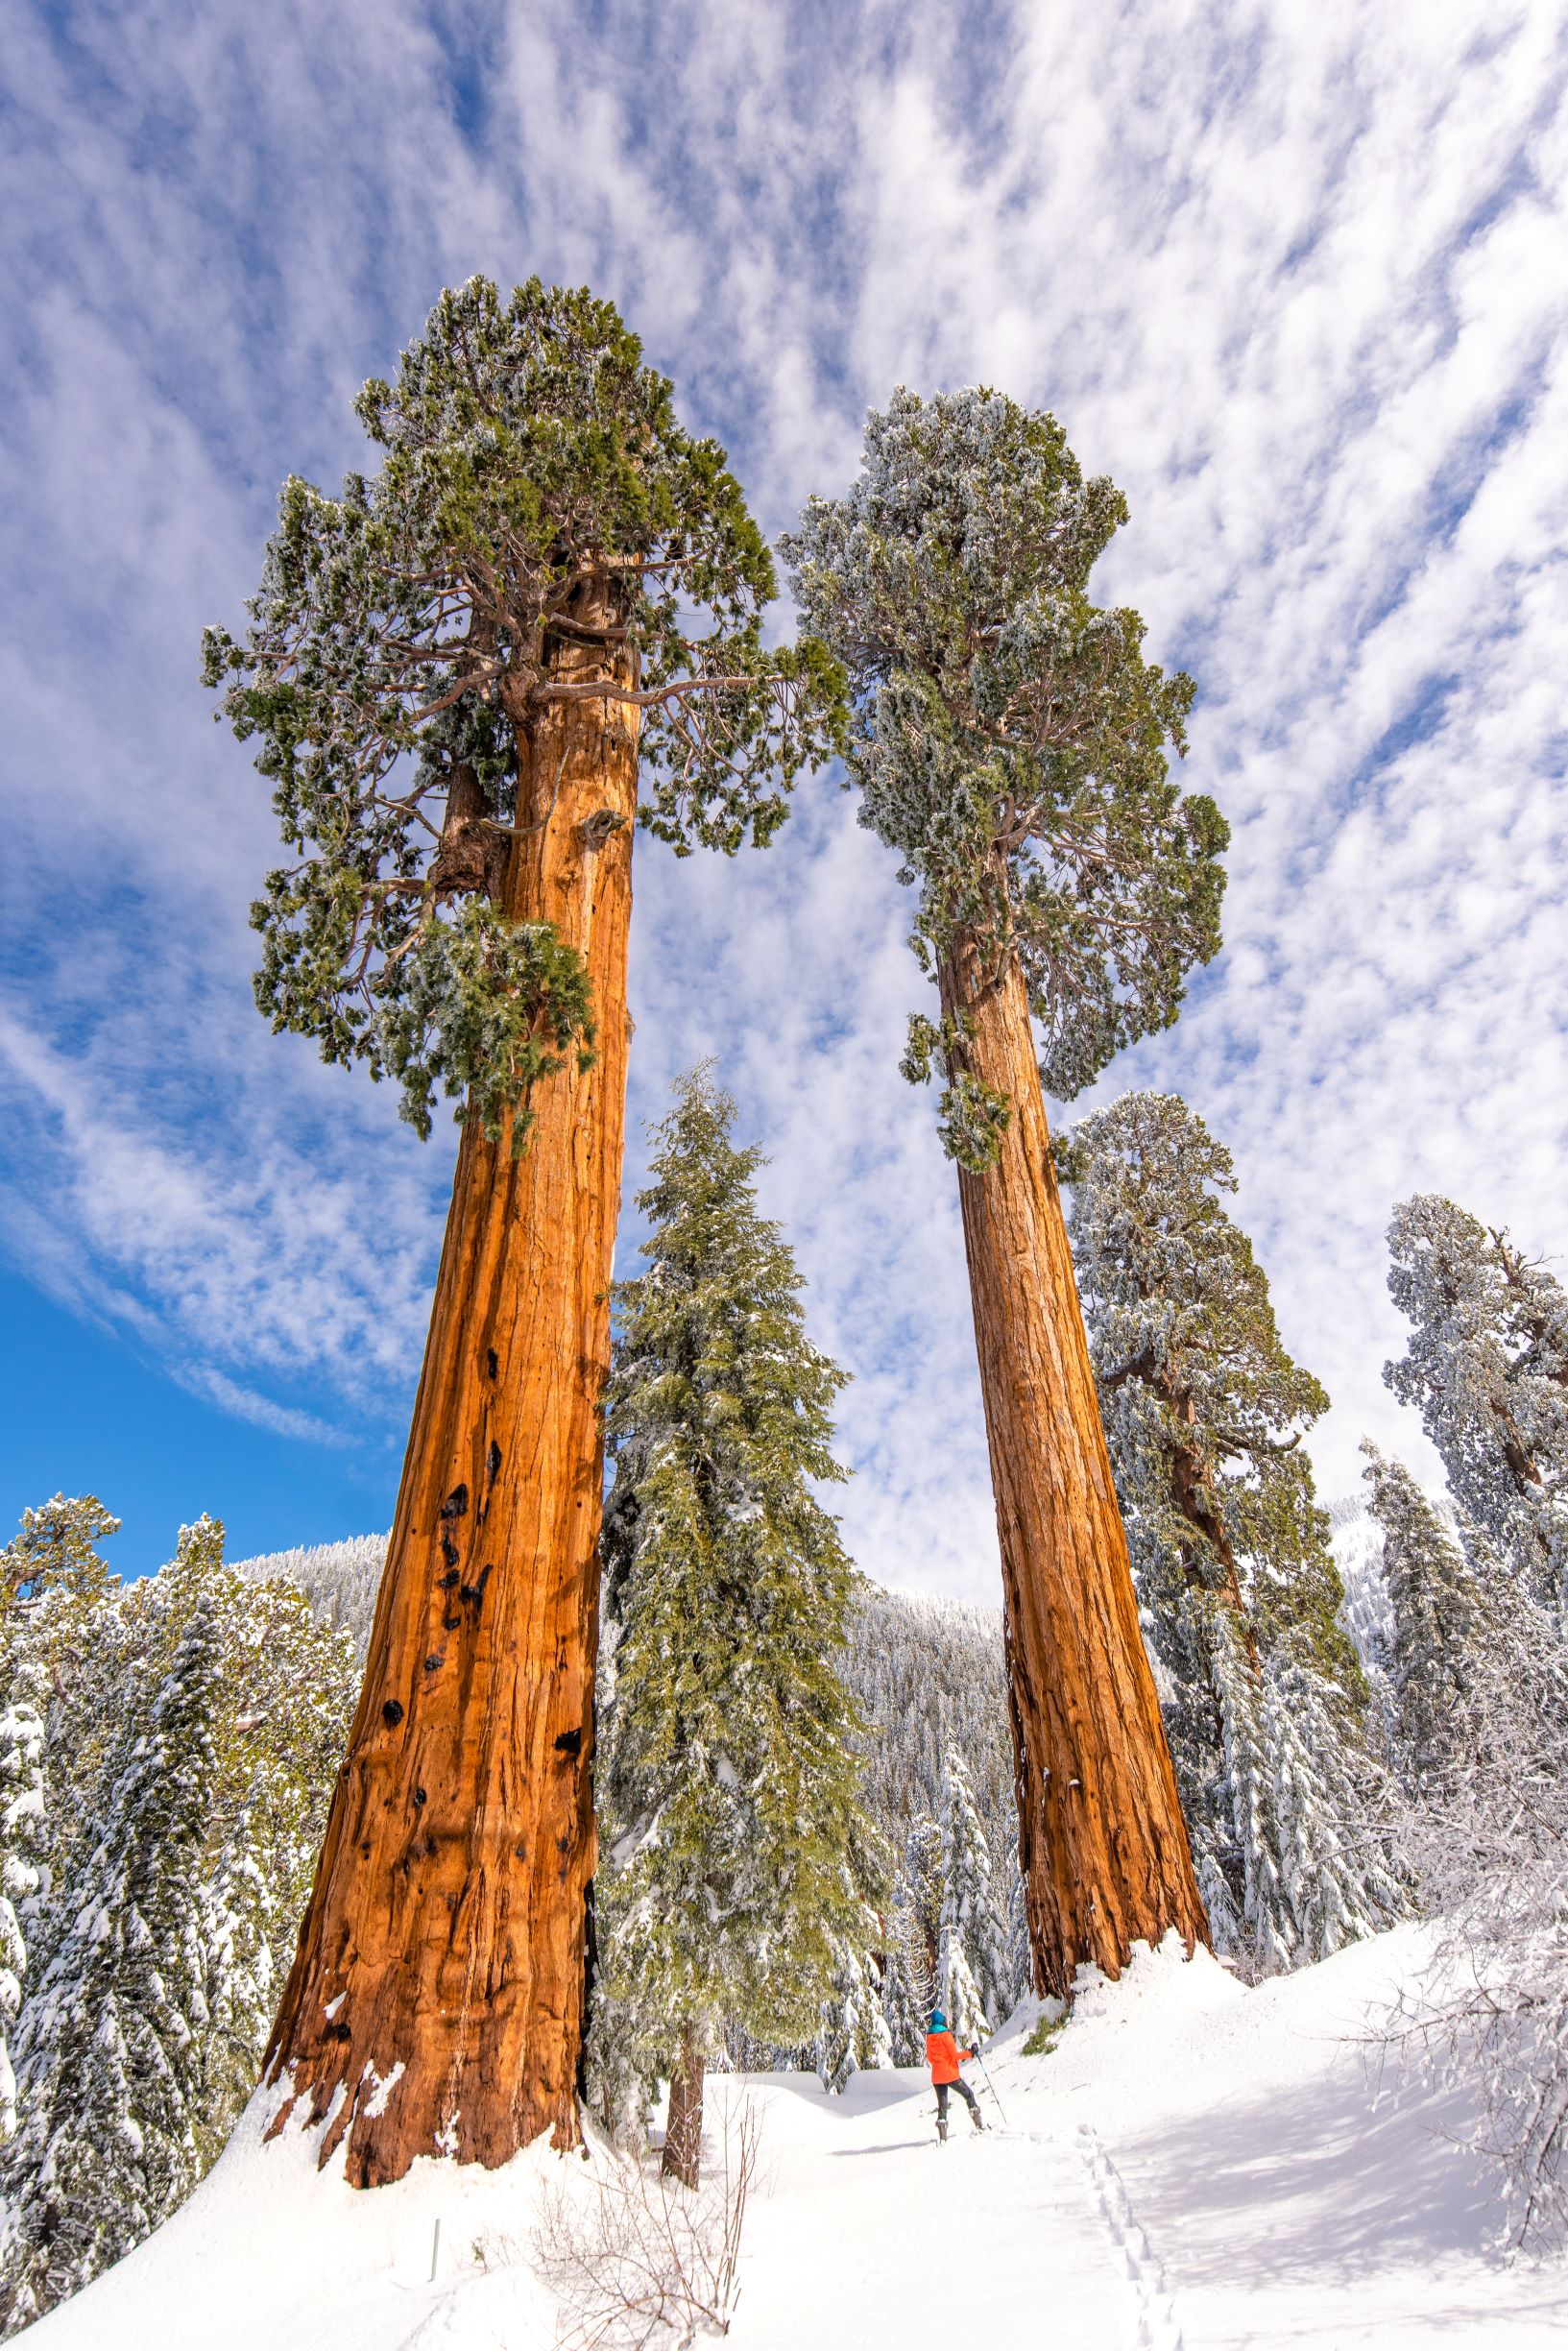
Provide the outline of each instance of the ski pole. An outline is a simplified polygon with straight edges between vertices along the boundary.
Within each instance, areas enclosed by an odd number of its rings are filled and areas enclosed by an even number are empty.
[[[1004,2127],[1008,2127],[1005,2113],[983,2060],[977,2046],[976,2054],[976,2061],[979,2066],[982,2075],[998,2108],[999,2115]]]

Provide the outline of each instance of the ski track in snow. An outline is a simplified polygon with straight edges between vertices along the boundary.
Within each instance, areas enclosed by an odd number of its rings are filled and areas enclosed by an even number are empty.
[[[1084,2167],[1090,2206],[1124,2260],[1137,2306],[1136,2341],[1140,2351],[1185,2351],[1182,2334],[1162,2266],[1135,2215],[1123,2182],[1090,2122],[1080,2122],[1077,2127],[1078,2150]]]

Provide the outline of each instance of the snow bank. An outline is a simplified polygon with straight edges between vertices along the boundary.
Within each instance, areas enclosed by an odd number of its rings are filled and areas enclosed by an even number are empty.
[[[992,2131],[976,2141],[960,2108],[948,2145],[935,2143],[929,2086],[915,2072],[862,2073],[834,2100],[808,2074],[713,2082],[711,2120],[729,2098],[753,2096],[761,2109],[765,2189],[753,2207],[731,2340],[741,2351],[886,2345],[890,2351],[934,2351],[938,2343],[1146,2345],[1146,2351],[1555,2351],[1568,2326],[1568,2269],[1506,2264],[1496,2255],[1497,2207],[1452,2141],[1453,2108],[1377,2083],[1370,2028],[1399,1987],[1420,1975],[1426,1931],[1404,1927],[1295,1975],[1245,1991],[1209,1956],[1142,1951],[1118,1985],[1089,1976],[1051,2055],[1025,2056],[1026,2008],[986,2051],[1000,2108],[980,2085]],[[542,2351],[556,2340],[554,2299],[528,2266],[533,2226],[551,2185],[590,2193],[596,2166],[536,2147],[497,2173],[426,2161],[399,2185],[366,2195],[315,2169],[315,2139],[296,2132],[264,2146],[253,2106],[224,2159],[183,2211],[115,2269],[22,2339],[36,2351]],[[428,2279],[436,2220],[441,2222],[438,2274]]]

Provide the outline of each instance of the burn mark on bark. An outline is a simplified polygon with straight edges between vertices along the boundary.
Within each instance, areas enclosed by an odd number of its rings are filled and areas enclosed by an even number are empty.
[[[455,1566],[460,1555],[458,1547],[447,1533],[444,1531],[441,1537],[441,1547],[443,1556],[448,1567]]]
[[[575,1758],[579,1754],[582,1742],[582,1732],[580,1728],[573,1728],[558,1735],[554,1742],[554,1748],[557,1753]]]
[[[460,1579],[458,1573],[454,1568],[444,1574],[437,1581],[437,1588],[445,1590],[449,1590],[457,1587]]]
[[[444,1653],[431,1653],[424,1658],[424,1671],[433,1672],[439,1669],[444,1660]]]
[[[422,1786],[417,1786],[413,1793],[413,1802],[416,1807],[423,1806],[427,1801],[427,1791]]]
[[[494,1382],[498,1376],[499,1366],[497,1351],[492,1346],[487,1349],[487,1367],[489,1378]]]
[[[497,1442],[493,1439],[489,1446],[487,1457],[487,1476],[489,1483],[493,1484],[502,1466],[503,1455]]]
[[[448,1632],[460,1629],[461,1619],[459,1615],[449,1614],[443,1618],[443,1628]]]
[[[382,1706],[382,1718],[388,1728],[396,1728],[403,1719],[404,1709],[400,1702],[390,1697]]]
[[[458,1518],[467,1513],[469,1502],[469,1492],[466,1483],[460,1482],[451,1491],[443,1505],[439,1515],[443,1520]]]

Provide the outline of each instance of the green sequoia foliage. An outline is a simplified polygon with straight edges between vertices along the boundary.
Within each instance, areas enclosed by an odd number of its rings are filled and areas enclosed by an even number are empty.
[[[1238,1189],[1231,1154],[1180,1097],[1143,1090],[1125,1095],[1086,1119],[1058,1146],[1058,1170],[1073,1187],[1070,1232],[1104,1421],[1144,1599],[1165,1617],[1187,1592],[1222,1592],[1235,1563],[1255,1642],[1267,1649],[1282,1641],[1362,1702],[1366,1695],[1353,1648],[1338,1620],[1343,1594],[1302,1438],[1330,1404],[1321,1383],[1289,1354],[1280,1338],[1266,1273],[1224,1202]]]
[[[818,645],[764,646],[761,618],[776,590],[771,558],[717,444],[685,431],[667,380],[650,368],[612,304],[532,279],[505,300],[485,278],[444,293],[392,382],[368,381],[355,409],[382,462],[374,475],[350,474],[336,497],[291,476],[243,641],[210,628],[203,671],[240,739],[253,739],[292,860],[272,873],[252,916],[264,943],[255,995],[276,1028],[314,1036],[327,1061],[359,1060],[401,1085],[404,1116],[426,1135],[438,1088],[496,1135],[510,1110],[520,1149],[531,1085],[592,1048],[593,1015],[580,960],[548,925],[510,922],[501,904],[520,768],[547,710],[566,700],[635,703],[641,713],[642,823],[678,852],[765,842],[783,820],[795,773],[835,747],[841,730],[837,671]],[[622,682],[564,679],[560,655],[571,643],[619,657]]]
[[[924,399],[901,388],[886,412],[868,417],[861,475],[843,498],[812,498],[784,550],[803,618],[845,665],[854,696],[848,767],[862,795],[861,820],[901,854],[901,880],[919,890],[911,942],[925,970],[943,964],[964,940],[975,944],[984,986],[1015,957],[1043,1034],[1042,1078],[1057,1097],[1075,1096],[1121,1047],[1176,1019],[1189,968],[1218,952],[1226,825],[1210,798],[1180,794],[1169,771],[1168,747],[1184,753],[1194,682],[1145,661],[1140,616],[1090,602],[1088,577],[1128,510],[1108,478],[1085,479],[1055,419],[984,388]],[[967,1070],[962,1009],[913,1025],[905,1074],[918,1079],[939,1065],[948,1084],[942,1116],[949,1152],[972,1168],[993,1159],[1007,1107]]]
[[[643,1274],[616,1287],[617,1332],[607,1411],[615,1481],[606,1517],[607,1670],[598,1788],[603,1856],[595,2061],[612,2105],[671,2063],[688,2019],[711,2047],[723,2019],[772,2044],[797,2045],[812,2034],[849,1952],[856,1962],[876,1938],[865,1906],[881,1875],[875,1838],[863,1823],[857,1720],[839,1670],[854,1603],[854,1572],[812,1486],[843,1479],[832,1452],[832,1405],[845,1377],[807,1338],[793,1256],[778,1226],[758,1214],[753,1179],[761,1155],[732,1141],[734,1106],[701,1069],[679,1083],[639,1204],[651,1226]]]

